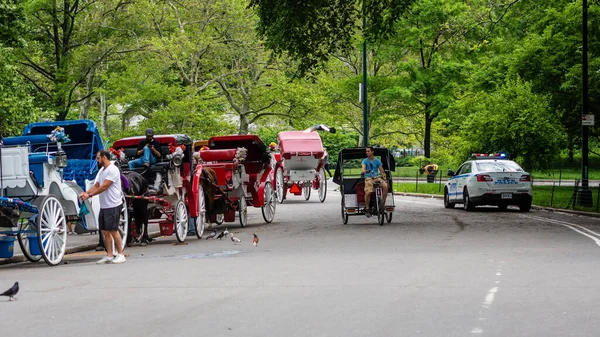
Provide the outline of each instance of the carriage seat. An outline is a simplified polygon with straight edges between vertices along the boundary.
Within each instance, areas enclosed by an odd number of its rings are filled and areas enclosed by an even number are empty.
[[[28,157],[29,159],[29,169],[32,173],[39,186],[42,187],[44,182],[43,177],[44,179],[44,175],[43,164],[48,163],[49,157],[46,153],[30,153]]]
[[[91,180],[94,178],[98,169],[96,165],[91,165],[96,162],[89,159],[67,159],[67,166],[64,170],[64,176],[66,180],[75,180],[77,184],[85,190],[85,179]]]
[[[211,162],[234,161],[237,150],[235,149],[214,149],[208,150],[200,151],[200,156],[203,161]]]

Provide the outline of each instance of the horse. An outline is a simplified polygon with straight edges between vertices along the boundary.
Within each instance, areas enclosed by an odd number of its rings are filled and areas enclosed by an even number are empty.
[[[121,172],[121,184],[123,191],[126,195],[141,196],[145,195],[149,186],[149,182],[140,174],[134,171]],[[149,241],[148,232],[148,205],[149,201],[145,199],[132,198],[131,205],[133,212],[133,219],[135,219],[136,228],[136,232],[141,233],[143,224],[143,234],[141,240],[142,242]],[[130,244],[133,242],[133,238],[131,234],[131,225],[128,229],[127,243]]]
[[[200,179],[200,187],[202,187],[204,193],[204,197],[206,201],[206,213],[207,219],[210,219],[213,214],[221,213],[225,210],[221,210],[220,207],[215,208],[215,195],[217,191],[217,176],[215,171],[211,168],[207,167],[203,167]]]

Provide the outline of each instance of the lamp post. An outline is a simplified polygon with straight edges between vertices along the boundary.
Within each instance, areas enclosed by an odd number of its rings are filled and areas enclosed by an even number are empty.
[[[593,205],[592,193],[589,189],[588,170],[588,126],[583,124],[583,118],[587,115],[589,108],[588,91],[588,37],[587,18],[588,14],[587,7],[587,0],[583,0],[582,25],[582,105],[582,182],[581,189],[578,196],[578,205],[592,207]]]
[[[362,5],[362,14],[363,36],[363,48],[362,52],[363,60],[363,79],[361,89],[362,93],[363,113],[363,146],[366,147],[368,146],[369,129],[368,120],[368,109],[367,86],[367,52],[366,29],[366,0],[363,0]]]

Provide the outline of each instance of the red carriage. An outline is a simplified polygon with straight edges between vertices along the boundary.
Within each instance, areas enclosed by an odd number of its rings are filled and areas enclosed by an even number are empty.
[[[297,195],[304,195],[305,200],[309,200],[311,193],[311,189],[318,190],[319,198],[321,202],[325,202],[327,183],[324,165],[324,150],[320,136],[316,131],[286,131],[278,133],[278,138],[280,153],[276,154],[277,162],[275,166],[276,196],[281,204],[286,198],[288,192]]]
[[[241,227],[247,226],[247,206],[260,207],[265,222],[269,223],[273,221],[276,207],[276,200],[274,188],[271,181],[272,171],[272,154],[257,135],[235,135],[233,136],[216,136],[209,139],[208,144],[209,149],[199,151],[200,161],[195,173],[198,178],[206,181],[204,185],[213,190],[214,200],[208,200],[207,217],[210,222],[216,222],[218,217],[222,214],[224,222],[234,222],[236,213],[238,213]],[[200,176],[203,168],[208,168],[214,171],[216,179],[211,179],[209,175]],[[201,184],[194,184],[192,189],[201,188]]]
[[[127,196],[128,200],[137,199],[143,199],[148,201],[148,212],[150,221],[159,221],[160,232],[164,236],[169,236],[175,233],[178,241],[182,243],[186,239],[190,217],[195,219],[195,233],[199,239],[204,232],[205,200],[202,188],[198,189],[200,175],[195,172],[199,168],[194,165],[193,156],[192,139],[186,135],[179,134],[159,135],[153,137],[159,142],[161,156],[158,162],[148,167],[141,167],[132,169],[145,177],[156,192],[155,196]],[[130,137],[116,141],[113,145],[113,149],[124,152],[125,156],[131,159],[136,157],[137,148],[139,144],[145,137]],[[131,169],[126,165],[120,165],[123,172]]]

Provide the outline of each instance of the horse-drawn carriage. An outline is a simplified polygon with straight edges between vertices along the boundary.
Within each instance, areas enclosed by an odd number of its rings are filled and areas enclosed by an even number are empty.
[[[327,189],[327,180],[325,175],[324,160],[324,150],[320,136],[316,131],[286,131],[278,133],[278,139],[280,152],[277,157],[277,162],[275,168],[276,194],[279,202],[281,203],[286,199],[288,191],[295,195],[304,195],[305,200],[309,200],[311,193],[311,189],[318,190],[319,198],[321,202],[325,201]]]
[[[209,149],[199,152],[200,160],[198,165],[199,169],[208,168],[215,172],[214,179],[208,175],[204,175],[205,182],[203,186],[210,188],[215,200],[208,200],[207,216],[211,222],[216,222],[221,213],[225,222],[235,222],[236,211],[239,215],[239,220],[242,227],[247,225],[247,205],[261,208],[264,220],[268,223],[272,222],[275,214],[276,204],[275,192],[271,180],[271,168],[272,155],[258,136],[254,135],[235,135],[233,136],[221,136],[211,137],[208,142]]]
[[[78,221],[86,230],[98,231],[97,217],[99,210],[98,198],[86,200],[84,209],[78,197],[79,193],[92,186],[97,172],[96,152],[104,147],[94,121],[84,120],[70,121],[33,123],[26,126],[22,136],[4,138],[4,146],[0,147],[0,230],[2,245],[0,256],[4,258],[11,257],[16,236],[22,252],[29,261],[36,262],[42,258],[50,265],[58,265],[62,260],[66,250],[67,228],[67,221]],[[127,223],[127,210],[125,206],[121,213],[119,229],[125,243]],[[54,143],[49,136],[58,127],[62,127],[61,134],[70,136],[69,142],[64,138]]]
[[[366,157],[365,148],[353,148],[343,149],[339,153],[336,170],[333,177],[333,181],[340,185],[341,197],[341,212],[343,223],[347,224],[349,216],[360,215],[364,215],[368,208],[371,214],[377,215],[378,224],[383,225],[384,221],[391,222],[393,213],[395,207],[393,193],[391,172],[395,170],[395,162],[391,154],[388,149],[384,148],[373,147],[374,156],[381,160],[383,169],[387,177],[388,192],[384,205],[382,196],[383,194],[382,187],[376,184],[374,193],[370,198],[370,205],[365,205],[365,180],[361,173],[362,162]]]
[[[121,171],[133,170],[141,174],[149,183],[155,195],[127,195],[128,202],[136,200],[147,200],[149,219],[159,222],[160,231],[163,236],[171,236],[174,232],[179,242],[184,242],[187,236],[190,217],[195,220],[195,234],[200,239],[204,231],[205,201],[202,189],[198,189],[201,172],[197,173],[193,161],[193,144],[191,138],[182,134],[175,134],[171,135],[158,135],[153,137],[159,142],[161,156],[156,163],[147,167],[130,168],[124,161],[120,163]],[[131,159],[135,158],[138,146],[145,137],[144,136],[124,138],[113,143],[113,151],[123,152],[126,158]],[[141,234],[143,230],[140,223],[140,219],[136,219],[137,234]],[[166,219],[161,218],[165,215]]]

